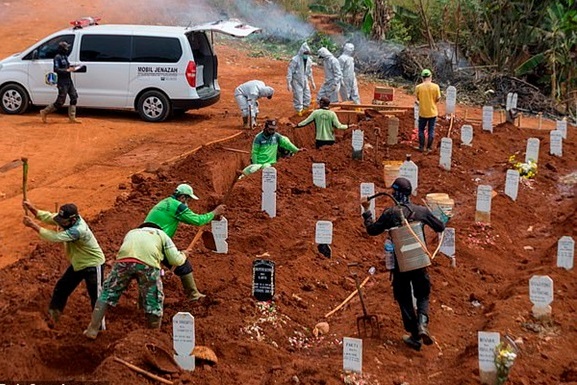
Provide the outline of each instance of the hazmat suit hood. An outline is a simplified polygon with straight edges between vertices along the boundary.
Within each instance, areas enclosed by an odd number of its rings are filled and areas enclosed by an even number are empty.
[[[274,90],[273,88],[269,86],[265,86],[261,91],[261,95],[270,99],[273,95],[274,94]]]
[[[307,42],[304,42],[299,49],[298,54],[302,56],[306,52],[311,52],[309,45],[308,46]]]
[[[346,43],[343,47],[343,54],[350,55],[348,56],[352,56],[355,47],[354,46],[352,43]]]
[[[318,50],[318,56],[321,58],[326,58],[333,55],[331,53],[327,48],[323,47]]]

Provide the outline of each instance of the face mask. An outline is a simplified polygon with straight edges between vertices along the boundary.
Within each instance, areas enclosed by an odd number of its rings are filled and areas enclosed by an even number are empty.
[[[302,55],[302,57],[305,61],[306,60],[309,58],[309,55]]]

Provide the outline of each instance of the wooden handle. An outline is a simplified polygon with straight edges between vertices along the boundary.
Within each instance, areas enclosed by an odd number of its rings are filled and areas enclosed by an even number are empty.
[[[27,201],[27,185],[28,165],[28,159],[24,157],[21,159],[23,167],[23,178],[22,183],[23,201]],[[25,206],[24,211],[25,209],[25,215],[28,216],[28,210]]]
[[[132,364],[117,357],[114,357],[114,360],[124,365],[133,370],[150,378],[158,381],[165,384],[171,385],[174,383],[173,382],[161,377],[154,374]]]
[[[339,305],[334,309],[325,315],[325,319],[329,317],[341,308],[353,298],[358,292],[358,290],[355,290]],[[363,287],[368,281],[371,277],[369,276],[365,278],[365,280],[359,285],[359,289]]]
[[[189,251],[192,250],[195,245],[201,237],[204,230],[200,229],[199,230],[185,251]]]

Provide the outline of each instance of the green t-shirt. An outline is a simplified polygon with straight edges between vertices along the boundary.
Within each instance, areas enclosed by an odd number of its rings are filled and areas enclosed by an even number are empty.
[[[347,129],[349,125],[341,124],[335,112],[327,109],[316,109],[306,119],[298,123],[296,127],[302,127],[314,121],[316,129],[316,140],[327,141],[335,141],[334,128],[341,129]]]
[[[286,137],[276,132],[269,137],[266,137],[262,131],[254,139],[252,148],[251,159],[253,164],[273,164],[277,162],[277,154],[279,146],[289,151],[294,153],[298,152],[298,148]]]
[[[153,207],[145,218],[145,222],[150,222],[159,226],[169,237],[173,237],[177,229],[180,222],[193,225],[200,226],[204,225],[212,221],[215,215],[211,212],[204,214],[197,214],[190,210],[187,205],[179,201],[173,196],[171,196],[162,200]]]

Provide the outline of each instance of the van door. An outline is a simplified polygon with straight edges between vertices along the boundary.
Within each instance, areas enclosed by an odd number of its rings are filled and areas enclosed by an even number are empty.
[[[80,36],[79,63],[73,63],[86,65],[86,72],[74,72],[74,80],[79,96],[78,105],[86,107],[115,108],[133,108],[127,104],[128,90],[128,83],[131,49],[131,36],[125,35],[110,35],[85,33]]]
[[[28,63],[27,67],[28,81],[27,87],[30,91],[31,103],[39,105],[46,105],[54,102],[58,94],[57,87],[52,85],[47,85],[45,81],[46,74],[53,72],[53,60],[58,52],[58,46],[60,42],[65,41],[71,45],[71,51],[73,53],[75,36],[71,34],[69,35],[62,35],[54,37],[35,48],[22,59]]]

